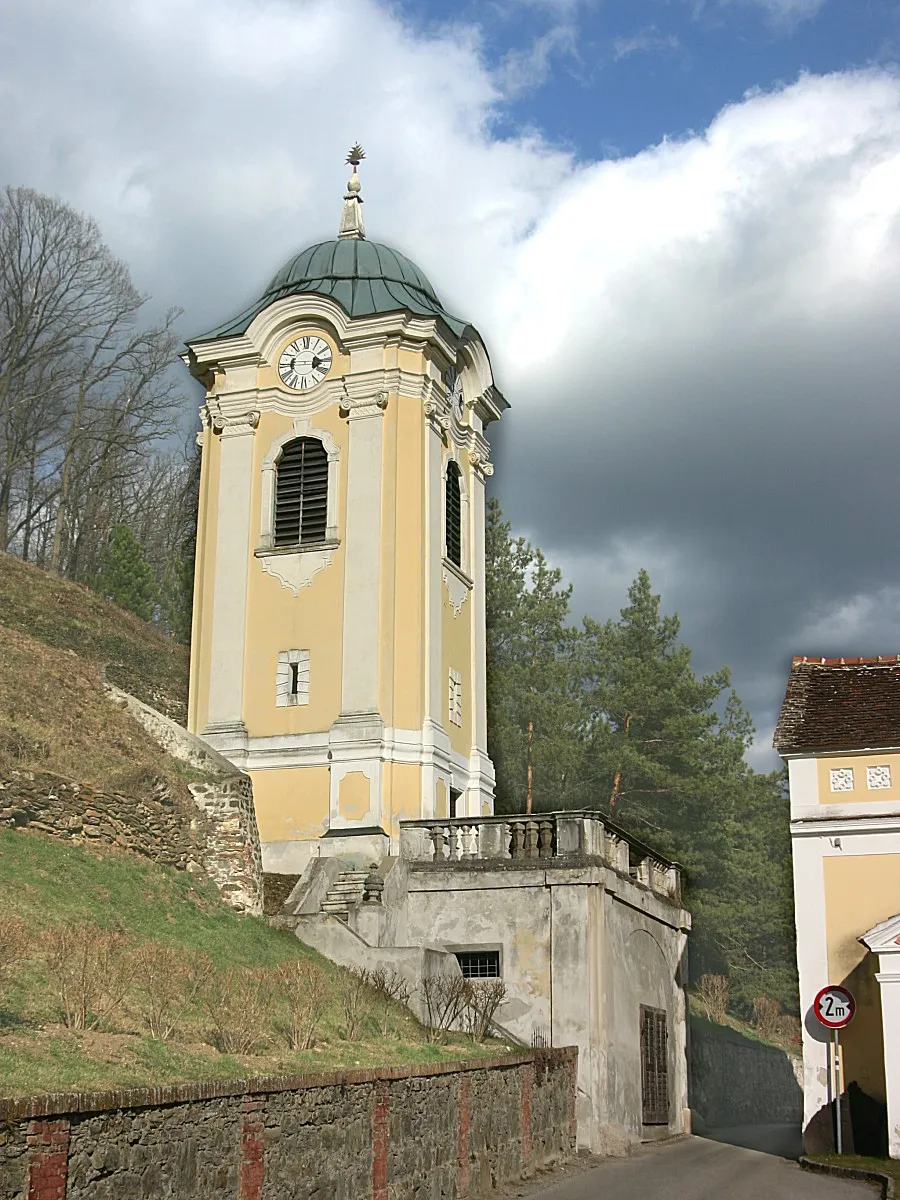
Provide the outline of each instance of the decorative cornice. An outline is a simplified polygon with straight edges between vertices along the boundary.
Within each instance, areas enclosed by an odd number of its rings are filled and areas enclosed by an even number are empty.
[[[260,418],[260,410],[255,408],[238,412],[224,411],[217,397],[203,406],[200,412],[202,423],[224,438],[228,437],[245,435],[254,431],[258,425]]]
[[[483,478],[491,476],[494,470],[493,464],[489,461],[488,454],[481,448],[477,445],[468,452],[469,463],[478,475]]]
[[[437,433],[442,434],[451,429],[451,417],[448,405],[443,398],[438,398],[437,394],[433,392],[431,396],[424,401],[423,410],[430,427]]]
[[[388,391],[381,391],[364,396],[351,396],[345,391],[339,402],[340,415],[350,420],[382,416],[388,404]]]

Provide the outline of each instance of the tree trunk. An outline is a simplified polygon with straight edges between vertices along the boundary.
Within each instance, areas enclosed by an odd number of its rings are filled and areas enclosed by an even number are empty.
[[[622,766],[621,761],[614,777],[613,787],[610,799],[610,814],[614,812],[615,807],[618,796],[622,773]],[[626,716],[624,727],[624,736],[627,741],[629,734],[629,730],[632,719],[632,713]]]
[[[528,730],[526,756],[526,814],[531,814],[533,809],[533,758],[534,724],[531,718],[528,723]]]

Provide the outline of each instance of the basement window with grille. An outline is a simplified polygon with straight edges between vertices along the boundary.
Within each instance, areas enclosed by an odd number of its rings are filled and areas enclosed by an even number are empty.
[[[274,543],[275,548],[320,542],[326,539],[328,499],[328,457],[322,442],[315,438],[301,437],[288,442],[284,447],[276,468],[275,496]]]
[[[460,471],[458,465],[452,461],[447,464],[445,487],[445,546],[447,559],[457,567],[462,567],[462,529]]]
[[[463,978],[477,979],[500,978],[500,955],[498,950],[488,950],[486,951],[459,951],[455,952]]]
[[[647,1125],[668,1125],[669,1119],[667,1033],[667,1020],[665,1011],[645,1006],[640,1006],[640,1040],[642,1107],[642,1124]]]

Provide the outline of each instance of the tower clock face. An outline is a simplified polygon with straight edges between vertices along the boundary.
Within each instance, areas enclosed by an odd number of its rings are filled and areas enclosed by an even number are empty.
[[[448,389],[448,397],[451,407],[453,413],[459,423],[463,423],[464,413],[464,402],[461,379],[455,371],[451,371],[447,379]]]
[[[315,335],[308,335],[299,338],[289,344],[281,354],[278,366],[279,374],[285,385],[295,390],[308,390],[322,381],[328,373],[332,365],[332,350],[324,339]]]

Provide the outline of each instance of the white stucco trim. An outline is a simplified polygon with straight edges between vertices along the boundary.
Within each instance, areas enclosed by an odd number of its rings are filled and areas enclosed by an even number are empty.
[[[253,452],[255,421],[240,421],[226,424],[221,431],[215,569],[211,641],[207,730],[230,733],[243,728],[243,689]]]
[[[812,1012],[813,1001],[818,991],[829,983],[841,981],[828,979],[823,857],[825,839],[793,841],[793,864],[798,968],[804,1075],[804,1127],[831,1097],[829,1066],[829,1036],[819,1024]]]
[[[862,801],[843,804],[832,804],[792,805],[791,815],[795,823],[816,823],[840,821],[855,821],[873,819],[889,819],[895,817],[900,818],[900,800],[894,799],[883,801]]]
[[[381,553],[382,531],[383,421],[384,405],[372,397],[371,403],[359,403],[348,410],[349,432],[346,516],[341,710],[343,714],[378,712],[378,690],[380,638]]]

